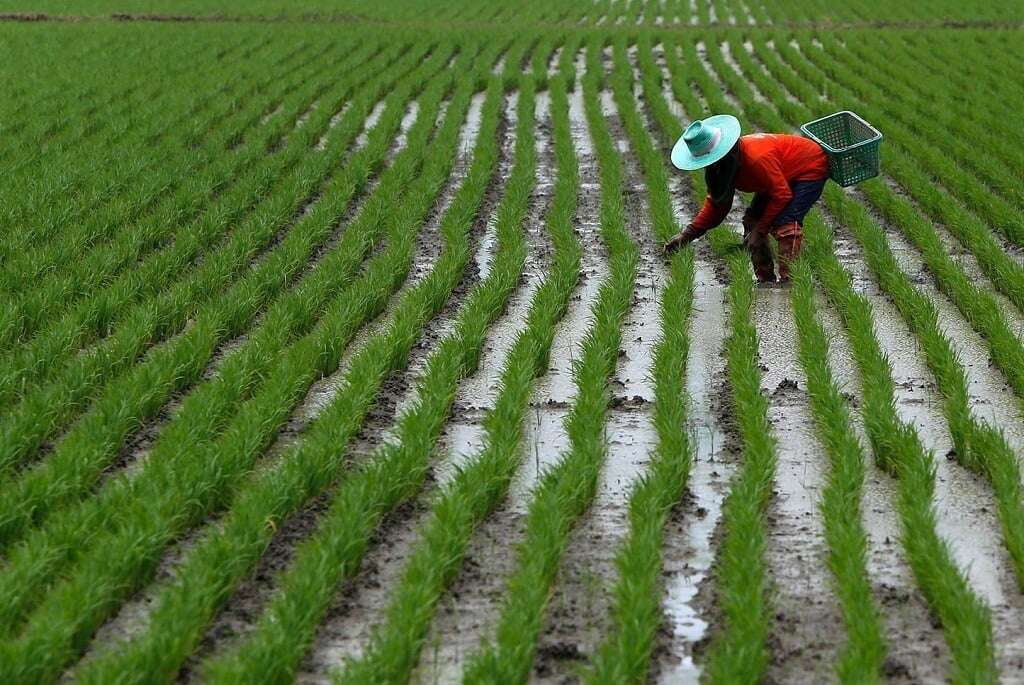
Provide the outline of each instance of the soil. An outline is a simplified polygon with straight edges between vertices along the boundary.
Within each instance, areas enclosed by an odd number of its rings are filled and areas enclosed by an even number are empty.
[[[376,536],[357,575],[349,582],[320,625],[313,645],[301,668],[299,682],[330,682],[330,672],[348,657],[357,657],[365,646],[373,627],[382,620],[390,592],[398,581],[429,514],[429,501],[437,489],[436,476],[431,475],[429,489],[411,503],[392,515]],[[449,331],[462,301],[469,290],[487,272],[471,263],[464,278],[440,316],[430,322],[414,353],[420,360],[409,362],[410,375],[426,362],[426,352]],[[502,193],[502,182],[508,175],[514,146],[516,97],[513,93],[506,99],[505,114],[498,131],[502,144],[497,173],[487,191],[479,217],[493,217]],[[492,219],[478,219],[471,228],[470,244],[483,244],[486,227]],[[387,437],[389,421],[364,432],[378,444]],[[412,403],[414,390],[409,390],[399,401],[403,407]],[[445,461],[443,449],[436,449],[439,458],[434,465],[435,473]],[[479,130],[479,117],[467,119],[468,125]],[[466,166],[460,166],[456,176],[464,177]],[[427,269],[425,264],[416,272],[425,275]],[[434,251],[430,258],[435,260],[440,251]]]

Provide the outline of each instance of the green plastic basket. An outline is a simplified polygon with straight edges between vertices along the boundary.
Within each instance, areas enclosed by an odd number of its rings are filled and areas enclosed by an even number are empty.
[[[860,117],[850,111],[841,111],[802,125],[801,130],[803,134],[821,145],[828,155],[830,163],[830,177],[841,186],[847,187],[877,176],[880,172],[879,148],[883,137],[881,133]]]

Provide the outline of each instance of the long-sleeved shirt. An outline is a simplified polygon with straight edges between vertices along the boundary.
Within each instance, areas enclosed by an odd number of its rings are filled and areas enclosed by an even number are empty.
[[[801,136],[784,134],[757,134],[742,136],[739,141],[739,166],[734,179],[733,189],[725,195],[724,199],[716,203],[709,194],[702,208],[691,224],[702,233],[721,224],[731,209],[736,190],[764,194],[768,199],[764,210],[758,219],[757,230],[763,233],[770,232],[775,218],[792,199],[791,182],[800,181],[821,180],[829,175],[829,165],[827,155],[817,143]]]

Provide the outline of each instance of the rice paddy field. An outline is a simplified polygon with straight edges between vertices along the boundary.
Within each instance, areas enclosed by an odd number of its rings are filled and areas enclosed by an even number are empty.
[[[1024,4],[973,1],[671,0],[528,1],[344,0],[0,0],[0,682],[607,683],[1024,683],[1024,126]],[[757,287],[740,240],[742,203],[705,239],[666,258],[660,245],[690,221],[704,197],[704,176],[675,171],[667,153],[688,122],[716,112],[737,115],[745,131],[795,132],[803,122],[849,108],[883,131],[881,176],[849,189],[831,183],[805,223],[804,253],[787,285]]]

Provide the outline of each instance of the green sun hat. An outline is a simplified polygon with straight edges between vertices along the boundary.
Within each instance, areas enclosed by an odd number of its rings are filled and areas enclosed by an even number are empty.
[[[689,125],[674,146],[671,153],[671,162],[678,169],[689,171],[697,170],[709,166],[722,158],[729,152],[739,139],[741,130],[739,121],[733,115],[715,115],[702,120],[696,120]]]

